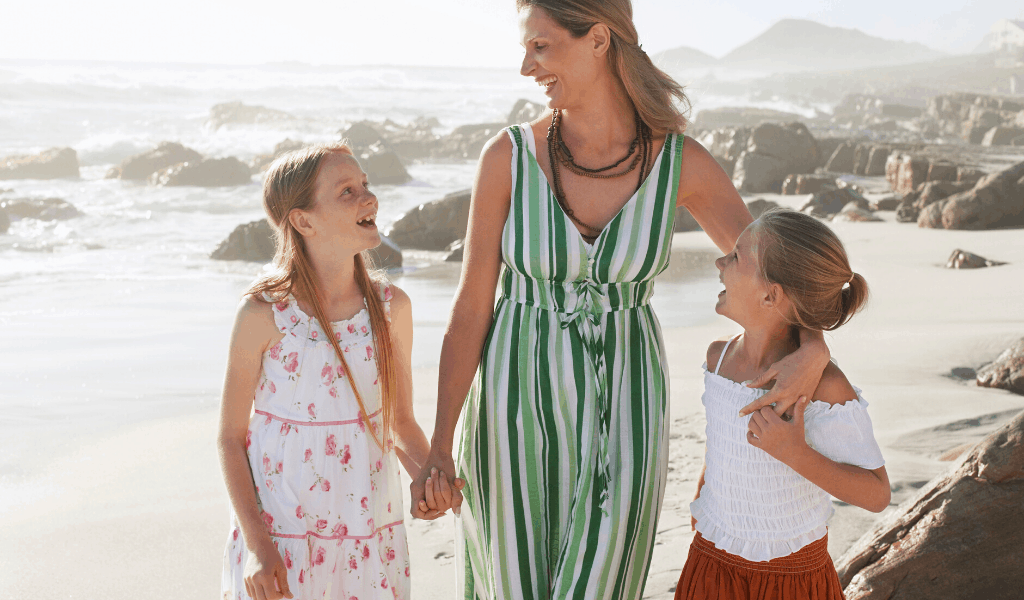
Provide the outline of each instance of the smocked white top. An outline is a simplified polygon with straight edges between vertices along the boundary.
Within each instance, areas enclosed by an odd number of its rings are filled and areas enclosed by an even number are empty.
[[[739,410],[766,392],[727,379],[717,374],[733,337],[725,347],[714,372],[709,372],[705,363],[705,391],[702,397],[707,419],[706,431],[705,482],[698,498],[690,504],[691,513],[697,521],[696,530],[718,548],[751,561],[766,561],[790,554],[826,535],[826,523],[834,512],[830,495],[798,474],[788,466],[746,441],[749,417],[737,417]],[[871,421],[860,389],[855,387],[857,397],[839,405],[813,401],[805,408],[805,436],[809,446],[834,461],[875,470],[886,463],[874,438]]]

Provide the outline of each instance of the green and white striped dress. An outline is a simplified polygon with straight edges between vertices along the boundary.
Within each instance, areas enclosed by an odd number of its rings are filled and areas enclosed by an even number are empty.
[[[463,410],[458,472],[468,482],[457,536],[462,598],[477,600],[640,599],[647,573],[667,474],[668,388],[667,366],[659,323],[650,305],[654,278],[668,266],[684,136],[670,133],[645,183],[609,223],[592,246],[587,245],[555,199],[536,160],[532,130],[527,125],[508,128],[513,144],[511,209],[502,234],[500,295],[477,375]]]

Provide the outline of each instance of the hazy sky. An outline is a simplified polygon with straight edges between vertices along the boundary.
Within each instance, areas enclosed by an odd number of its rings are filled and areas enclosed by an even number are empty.
[[[4,33],[0,37],[0,58],[115,60],[170,62],[247,63],[298,61],[317,64],[385,64],[516,67],[521,58],[513,0],[290,0],[179,0],[173,3],[155,3],[136,0],[93,0],[89,2],[39,0],[4,3]],[[755,36],[781,18],[808,18],[831,25],[857,28],[871,35],[922,43],[939,50],[953,53],[971,51],[998,18],[1024,18],[1021,0],[932,0],[928,3],[885,0],[737,0],[694,2],[683,0],[634,0],[635,17],[643,45],[650,53],[686,44],[718,57]]]

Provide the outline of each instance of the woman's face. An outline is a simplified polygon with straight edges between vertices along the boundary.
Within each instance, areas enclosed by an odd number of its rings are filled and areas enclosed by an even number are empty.
[[[366,176],[353,156],[339,152],[333,152],[324,157],[316,182],[313,205],[307,214],[318,235],[306,243],[324,244],[324,249],[353,255],[364,250],[376,247],[380,242],[380,235],[375,223],[378,204],[376,196],[369,190]]]
[[[599,78],[603,69],[607,70],[605,51],[595,48],[598,44],[591,32],[578,39],[572,37],[571,33],[557,24],[543,8],[528,6],[521,11],[519,21],[522,45],[526,49],[521,70],[521,75],[533,78],[543,89],[548,99],[548,108],[567,109],[584,102],[588,92]]]

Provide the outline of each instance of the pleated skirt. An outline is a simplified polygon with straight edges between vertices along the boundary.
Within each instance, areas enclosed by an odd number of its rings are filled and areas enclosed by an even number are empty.
[[[789,555],[763,562],[750,561],[717,548],[697,532],[691,544],[687,560],[675,590],[675,600],[846,600],[835,568],[827,549],[827,535]]]

